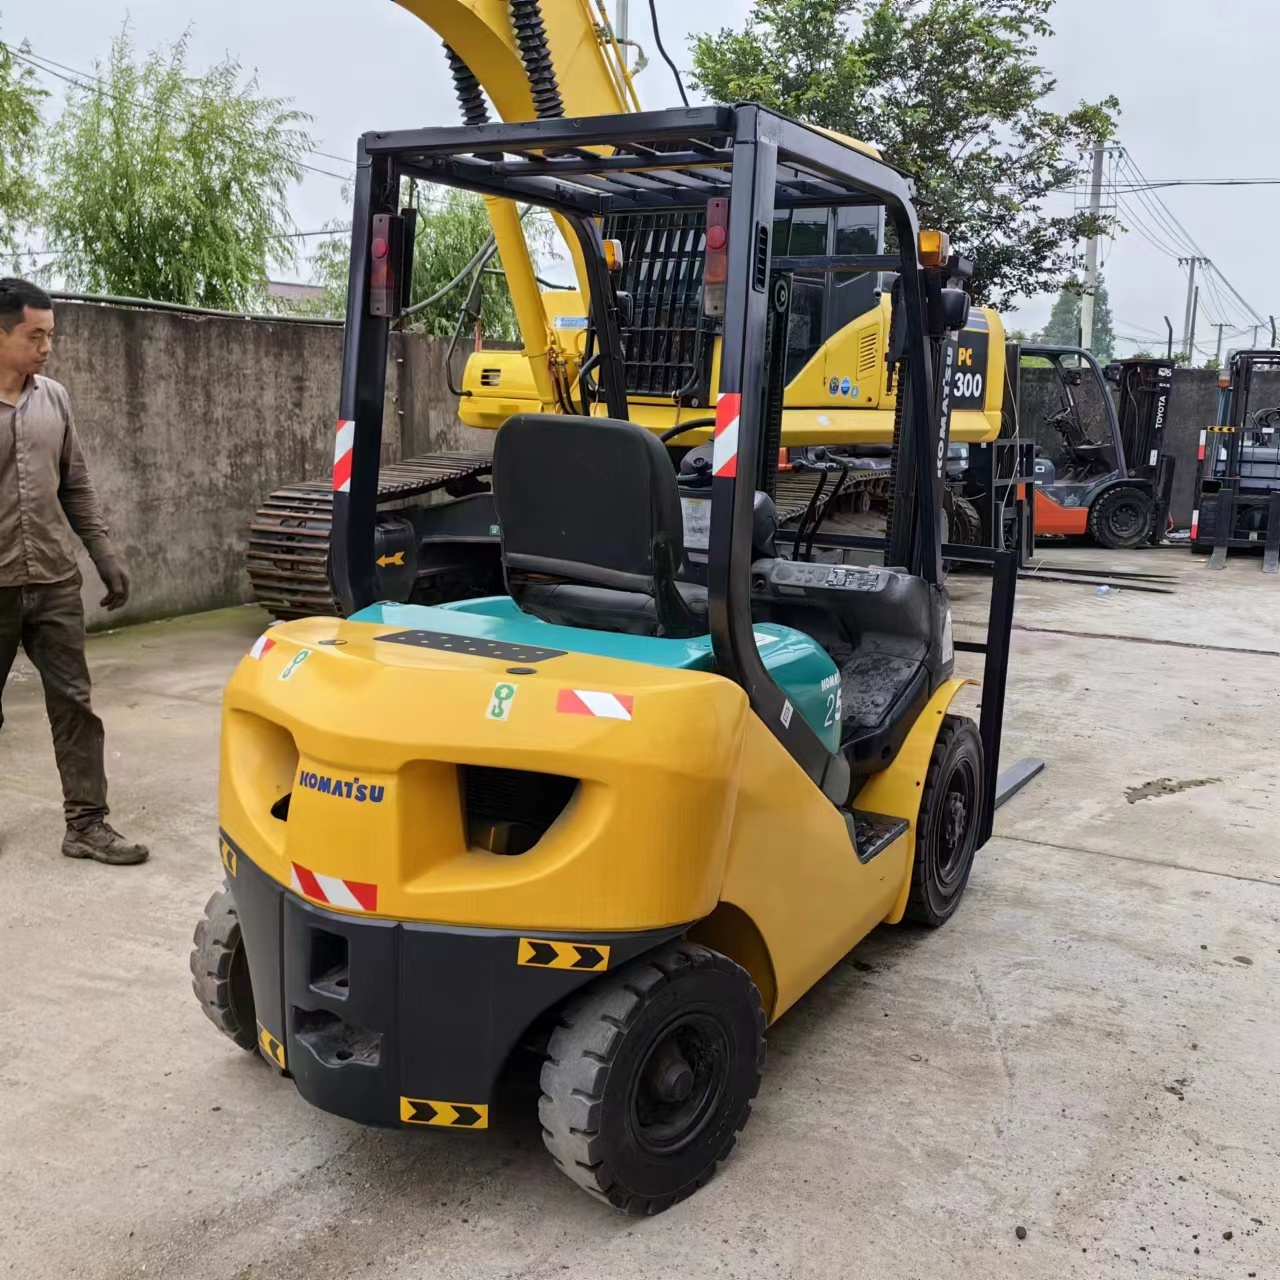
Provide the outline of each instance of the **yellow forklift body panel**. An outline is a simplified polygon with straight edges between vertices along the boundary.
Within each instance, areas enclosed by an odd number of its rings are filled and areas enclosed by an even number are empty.
[[[746,913],[764,938],[774,979],[776,1018],[878,923],[900,919],[909,887],[920,790],[942,717],[964,680],[950,680],[938,689],[890,766],[863,786],[857,807],[908,820],[911,829],[868,863],[858,861],[843,818],[748,707],[741,688],[714,674],[571,652],[511,675],[508,660],[383,642],[396,627],[319,618],[273,627],[264,653],[244,659],[225,691],[220,792],[221,826],[264,873],[305,898],[308,884],[344,884],[377,897],[347,907],[368,917],[446,925],[598,933],[694,923],[726,901]],[[515,857],[467,846],[458,765],[534,770],[579,779],[578,791],[535,847]],[[630,711],[626,720],[563,711],[563,693],[583,689],[609,693]],[[515,685],[499,719],[491,713],[496,687]],[[287,822],[271,814],[289,794]],[[329,897],[326,907],[343,911],[342,898]]]

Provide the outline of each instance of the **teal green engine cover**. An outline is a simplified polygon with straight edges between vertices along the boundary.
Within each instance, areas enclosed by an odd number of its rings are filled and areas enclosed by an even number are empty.
[[[493,596],[434,606],[377,604],[351,615],[354,620],[546,647],[673,668],[715,671],[715,660],[709,635],[680,639],[639,636],[551,624],[521,611],[509,596]],[[838,669],[830,657],[813,639],[798,630],[772,623],[755,624],[755,642],[767,669],[794,706],[834,754],[840,750],[841,693]]]

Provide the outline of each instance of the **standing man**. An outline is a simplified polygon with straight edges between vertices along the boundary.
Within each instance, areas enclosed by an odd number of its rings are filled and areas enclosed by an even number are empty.
[[[104,821],[108,814],[103,725],[91,708],[81,588],[72,532],[83,542],[108,592],[101,604],[115,610],[127,602],[130,581],[109,539],[74,426],[65,387],[41,374],[50,354],[54,328],[52,301],[42,289],[20,279],[0,279],[0,692],[20,644],[41,676],[63,791],[67,829],[62,854],[116,865],[145,862],[148,848],[125,840]]]

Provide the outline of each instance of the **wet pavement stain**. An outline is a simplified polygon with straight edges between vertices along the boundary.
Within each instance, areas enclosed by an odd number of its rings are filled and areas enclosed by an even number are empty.
[[[1125,793],[1128,803],[1133,804],[1144,799],[1174,794],[1187,790],[1223,782],[1220,777],[1179,780],[1163,777],[1142,784],[1138,786],[1127,788]]]

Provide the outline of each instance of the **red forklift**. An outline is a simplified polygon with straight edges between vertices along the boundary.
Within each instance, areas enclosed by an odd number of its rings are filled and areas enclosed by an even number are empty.
[[[1161,450],[1167,421],[1174,369],[1168,361],[1139,357],[1114,362],[1104,371],[1089,352],[1080,348],[1031,344],[1020,346],[1020,356],[1046,360],[1056,376],[1058,407],[1047,412],[1041,421],[1022,422],[1022,429],[1035,438],[1034,534],[1086,536],[1096,544],[1114,550],[1159,544],[1167,529],[1174,474],[1174,459]],[[1115,385],[1114,399],[1107,384]]]

